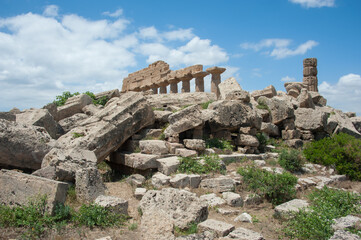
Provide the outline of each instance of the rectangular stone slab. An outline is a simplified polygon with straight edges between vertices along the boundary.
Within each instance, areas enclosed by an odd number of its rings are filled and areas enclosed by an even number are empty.
[[[0,203],[12,206],[25,205],[28,203],[29,199],[37,196],[47,194],[47,210],[49,213],[53,213],[57,202],[64,203],[66,199],[68,184],[63,182],[56,181],[44,178],[22,173],[3,169],[4,170],[0,170]]]

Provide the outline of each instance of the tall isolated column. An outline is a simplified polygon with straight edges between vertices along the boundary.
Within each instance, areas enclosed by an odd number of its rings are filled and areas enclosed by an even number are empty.
[[[317,67],[317,58],[307,58],[303,60],[303,82],[307,87],[308,91],[311,91],[318,92],[318,85],[317,72],[318,74]]]
[[[201,72],[197,72],[192,74],[195,79],[195,91],[198,92],[204,92],[204,77],[210,74],[208,72],[200,71]]]
[[[214,66],[216,67],[213,67],[206,69],[206,71],[212,74],[211,81],[211,92],[215,93],[217,97],[217,99],[219,98],[220,94],[218,86],[221,82],[221,76],[220,76],[226,69],[227,68],[222,68],[218,67]]]

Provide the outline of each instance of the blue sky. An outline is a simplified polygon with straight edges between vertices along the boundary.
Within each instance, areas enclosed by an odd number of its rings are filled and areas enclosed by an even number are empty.
[[[89,91],[98,92],[121,87],[123,78],[157,60],[163,60],[169,63],[173,70],[196,64],[203,64],[205,68],[211,66],[222,66],[228,68],[221,78],[236,77],[243,89],[250,91],[264,88],[272,83],[278,90],[286,91],[283,86],[285,81],[302,81],[302,59],[309,57],[318,57],[318,68],[319,90],[328,100],[328,105],[347,111],[354,111],[361,115],[361,49],[360,45],[361,33],[361,0],[271,0],[185,1],[126,1],[64,0],[60,1],[20,0],[0,0],[0,111],[7,111],[14,107],[22,109],[33,107],[42,107],[64,91],[79,92]],[[206,90],[209,90],[210,81],[206,79]]]

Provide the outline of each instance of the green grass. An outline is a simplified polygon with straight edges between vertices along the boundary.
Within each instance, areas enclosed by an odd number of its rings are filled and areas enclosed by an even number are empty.
[[[239,168],[237,172],[243,176],[243,182],[245,183],[249,190],[253,191],[260,195],[264,197],[270,202],[274,205],[277,205],[293,199],[296,195],[295,185],[297,184],[297,178],[290,173],[286,172],[279,174],[269,172],[265,170],[259,169],[253,166],[249,166],[245,168]]]
[[[284,149],[283,149],[279,155],[279,159],[278,161],[280,165],[281,166],[287,170],[291,172],[299,172],[303,169],[302,168],[304,162],[302,157],[302,153],[300,151],[293,149],[288,149],[290,150]]]
[[[73,138],[77,138],[85,136],[83,133],[72,132],[74,133],[72,133],[73,137]]]
[[[133,231],[137,229],[138,228],[138,224],[137,223],[133,223],[129,225],[128,228],[129,230]]]
[[[208,109],[209,104],[210,104],[214,101],[212,100],[205,102],[200,104],[203,110],[204,109]]]
[[[195,157],[179,157],[180,164],[178,168],[178,172],[183,173],[205,174],[210,173],[220,173],[224,174],[226,172],[223,168],[221,163],[221,159],[215,154],[210,154],[212,155],[207,155],[203,156],[199,159]],[[203,159],[203,165],[201,162]]]
[[[57,204],[55,208],[54,215],[50,215],[47,210],[47,199],[46,195],[39,195],[29,200],[28,204],[21,206],[16,206],[12,208],[6,205],[0,204],[0,227],[21,227],[26,229],[22,237],[26,239],[39,239],[45,231],[54,228],[58,229],[63,227],[68,224],[72,224],[77,226],[98,227],[106,227],[122,225],[126,219],[126,217],[115,213],[101,206],[92,204],[88,205],[83,204],[77,212],[70,207],[62,204]]]
[[[52,102],[54,103],[58,106],[63,106],[69,98],[75,96],[80,95],[80,93],[78,92],[72,93],[68,91],[64,92],[60,95],[56,96],[56,99]],[[104,96],[98,99],[96,99],[95,94],[89,91],[88,91],[83,94],[89,95],[87,96],[91,97],[91,98],[94,105],[102,105],[104,106],[108,101],[109,100],[107,96]]]
[[[175,231],[176,236],[184,236],[197,233],[198,229],[197,227],[197,223],[193,222],[189,224],[186,229],[180,229],[180,228],[175,226],[174,229],[174,233]]]
[[[310,200],[311,204],[309,211],[302,210],[294,215],[294,217],[284,224],[283,233],[284,231],[285,236],[291,239],[328,239],[334,234],[331,226],[333,222],[332,220],[337,218],[344,217],[350,214],[360,214],[361,210],[360,205],[361,197],[359,194],[355,194],[340,190],[330,189],[326,187],[320,190],[315,190],[308,196]],[[354,233],[360,234],[360,232],[356,230]]]
[[[262,99],[258,99],[258,105],[256,106],[258,109],[269,110],[267,111],[271,112],[265,101]]]
[[[234,147],[231,143],[231,142],[226,140],[215,138],[210,138],[212,139],[207,139],[205,140],[206,144],[206,148],[217,148],[223,150],[229,150],[233,151]]]

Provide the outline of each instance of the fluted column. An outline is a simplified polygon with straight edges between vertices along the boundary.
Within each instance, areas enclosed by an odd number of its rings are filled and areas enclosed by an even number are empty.
[[[202,72],[197,72],[192,74],[195,79],[195,91],[198,92],[204,92],[204,77],[210,74],[208,72],[200,71]]]
[[[217,97],[217,99],[219,98],[220,94],[218,86],[221,82],[221,73],[222,73],[226,70],[225,68],[215,67],[210,67],[212,68],[208,68],[206,71],[212,74],[211,81],[211,92],[215,93]]]
[[[307,58],[303,60],[303,82],[307,87],[308,91],[311,91],[318,92],[318,85],[317,72],[318,74],[317,67],[317,58]]]

